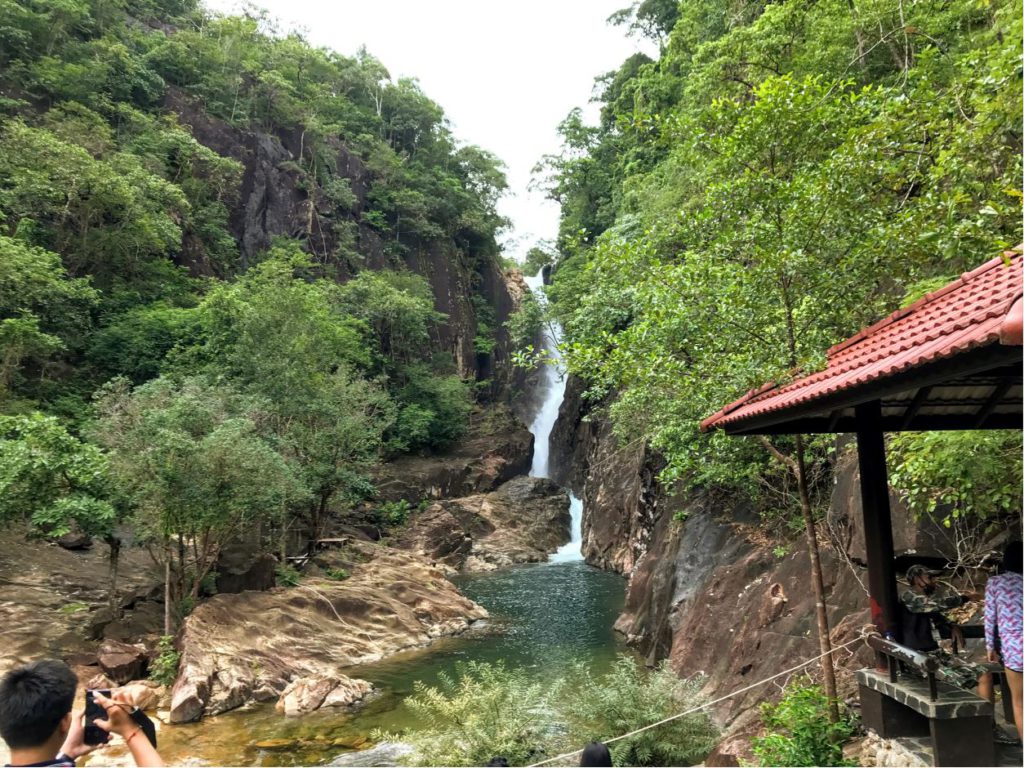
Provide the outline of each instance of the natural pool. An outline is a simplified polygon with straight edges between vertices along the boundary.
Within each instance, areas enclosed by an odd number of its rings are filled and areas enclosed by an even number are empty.
[[[381,663],[347,670],[350,675],[372,681],[381,693],[355,713],[319,712],[292,719],[277,714],[271,705],[204,719],[201,723],[162,728],[160,750],[167,761],[228,765],[312,765],[324,763],[346,750],[345,746],[379,728],[394,731],[417,727],[416,719],[404,702],[417,679],[433,685],[441,672],[453,673],[458,663],[472,660],[498,662],[527,671],[538,679],[550,679],[563,673],[567,662],[582,661],[596,673],[604,672],[623,647],[611,627],[622,608],[625,581],[619,576],[591,567],[579,560],[520,566],[502,571],[462,576],[454,579],[463,592],[489,610],[492,617],[485,631],[439,641],[428,649],[396,655]]]

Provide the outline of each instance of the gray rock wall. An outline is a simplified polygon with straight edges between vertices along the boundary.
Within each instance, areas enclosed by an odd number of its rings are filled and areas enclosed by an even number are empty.
[[[389,257],[379,234],[361,221],[360,212],[366,204],[373,176],[361,159],[338,140],[331,142],[337,173],[348,180],[357,202],[352,210],[337,207],[299,166],[307,147],[302,130],[288,131],[278,135],[240,130],[210,115],[177,88],[169,88],[163,105],[187,127],[197,141],[221,155],[238,161],[244,167],[238,197],[229,204],[229,225],[240,247],[243,269],[271,245],[274,238],[283,236],[302,240],[319,262],[332,265],[341,280],[354,275],[354,265],[339,254],[339,228],[355,230],[355,246],[362,268],[376,269],[405,267],[427,279],[433,290],[436,309],[448,316],[435,337],[436,350],[451,353],[462,376],[492,382],[488,392],[492,397],[507,396],[512,383],[511,352],[508,334],[503,325],[517,305],[508,284],[510,279],[492,256],[461,250],[452,239],[424,243],[403,236],[404,257]],[[479,324],[472,296],[482,296],[494,310],[497,347],[490,355],[477,355],[473,342]],[[182,244],[181,263],[199,276],[214,274],[216,270],[196,243],[185,240]]]

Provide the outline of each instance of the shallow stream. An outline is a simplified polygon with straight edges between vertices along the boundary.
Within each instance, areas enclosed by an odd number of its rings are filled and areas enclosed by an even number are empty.
[[[562,675],[569,661],[584,662],[596,673],[606,670],[621,646],[611,628],[622,607],[624,582],[619,576],[590,567],[579,561],[520,566],[503,571],[463,576],[455,579],[465,594],[489,609],[492,617],[484,631],[439,641],[426,650],[400,654],[378,664],[348,670],[350,675],[372,681],[381,693],[357,712],[320,711],[292,719],[276,713],[272,704],[204,719],[194,724],[162,728],[160,752],[170,762],[199,762],[220,765],[313,765],[328,762],[377,728],[395,731],[418,727],[415,716],[404,703],[416,680],[435,685],[441,673],[454,673],[459,663],[472,660],[498,662],[525,670],[539,681]]]

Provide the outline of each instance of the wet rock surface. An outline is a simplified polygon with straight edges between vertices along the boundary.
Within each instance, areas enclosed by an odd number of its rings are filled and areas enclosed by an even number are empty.
[[[404,757],[413,751],[411,746],[406,744],[393,742],[385,742],[368,749],[342,755],[331,761],[328,765],[335,766],[351,766],[357,768],[384,768],[401,765]]]
[[[41,658],[69,658],[79,665],[88,656],[95,658],[98,642],[105,637],[120,637],[122,628],[130,627],[132,638],[155,644],[161,628],[159,599],[163,575],[143,549],[122,548],[118,591],[123,614],[117,621],[108,606],[108,547],[98,539],[89,549],[67,550],[54,543],[28,537],[25,528],[10,526],[0,530],[0,623],[4,628],[3,641],[0,645],[0,674],[18,664]],[[102,671],[94,666],[93,675]]]
[[[418,553],[450,572],[490,570],[519,563],[542,562],[570,538],[569,496],[552,481],[541,478],[519,477],[503,485],[493,492],[438,502],[416,515],[397,543],[399,547]]]
[[[322,707],[349,706],[359,701],[373,690],[372,684],[364,680],[341,676],[316,676],[296,678],[290,682],[282,692],[276,706],[277,711],[289,716],[306,714]]]
[[[170,722],[184,722],[236,708],[247,701],[278,698],[290,682],[301,677],[338,678],[345,667],[375,661],[400,650],[424,646],[436,638],[463,632],[473,621],[486,617],[488,612],[460,594],[439,569],[414,554],[354,540],[341,550],[326,554],[317,560],[333,568],[344,568],[352,574],[342,582],[319,577],[306,579],[297,587],[215,596],[201,605],[188,617],[180,634],[181,664],[172,695]]]
[[[551,476],[558,482],[572,489],[583,501],[584,507],[582,551],[587,563],[628,576],[651,545],[653,531],[665,503],[655,478],[661,467],[660,460],[640,443],[623,445],[613,436],[610,422],[599,415],[604,404],[589,403],[583,399],[584,386],[578,378],[570,377],[566,385],[566,393],[551,435]]]

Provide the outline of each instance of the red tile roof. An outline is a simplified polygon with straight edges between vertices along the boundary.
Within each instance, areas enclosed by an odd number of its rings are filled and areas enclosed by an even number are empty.
[[[828,350],[828,361],[825,369],[780,387],[773,382],[751,391],[700,423],[702,432],[730,426],[767,414],[812,405],[815,400],[909,371],[920,366],[992,344],[1022,345],[1024,279],[1022,275],[1022,245],[988,262]]]

